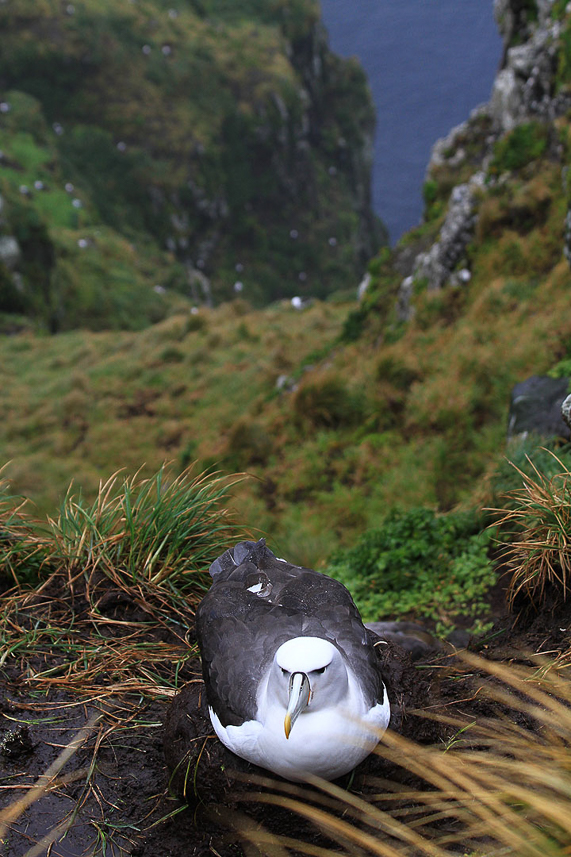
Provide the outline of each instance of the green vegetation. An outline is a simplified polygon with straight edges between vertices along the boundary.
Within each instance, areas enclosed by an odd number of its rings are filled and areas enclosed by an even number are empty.
[[[434,621],[440,634],[453,629],[460,616],[472,621],[485,611],[484,597],[489,587],[495,582],[496,574],[488,555],[492,531],[482,529],[482,522],[472,513],[457,513],[439,516],[424,507],[403,512],[393,511],[380,524],[379,528],[365,533],[352,548],[339,551],[331,557],[327,567],[328,573],[342,581],[350,590],[366,622],[406,615]]]
[[[0,63],[3,111],[0,115],[2,234],[16,236],[23,252],[19,293],[1,297],[1,310],[26,314],[52,332],[81,327],[93,329],[137,329],[164,318],[182,298],[198,303],[229,299],[236,281],[242,282],[249,301],[259,304],[301,292],[322,297],[358,278],[365,260],[382,239],[382,228],[355,199],[355,178],[366,184],[369,176],[364,150],[375,120],[364,74],[356,62],[334,57],[317,27],[318,7],[312,0],[290,0],[284,3],[189,3],[175,9],[157,0],[143,4],[86,0],[77,6],[17,0],[0,8],[0,24],[6,40]]]
[[[494,154],[490,169],[492,174],[497,174],[509,170],[518,170],[542,156],[546,150],[548,139],[548,134],[546,126],[539,122],[530,122],[519,125],[496,143]]]

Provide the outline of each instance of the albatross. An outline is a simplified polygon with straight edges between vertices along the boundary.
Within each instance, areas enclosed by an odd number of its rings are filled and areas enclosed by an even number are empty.
[[[348,590],[339,582],[317,571],[293,565],[275,556],[262,539],[257,542],[244,541],[224,553],[210,567],[213,584],[196,611],[196,624],[210,718],[217,736],[228,749],[244,759],[292,781],[304,781],[313,775],[330,781],[349,772],[373,750],[389,724],[390,706],[373,645],[377,637],[366,629]]]

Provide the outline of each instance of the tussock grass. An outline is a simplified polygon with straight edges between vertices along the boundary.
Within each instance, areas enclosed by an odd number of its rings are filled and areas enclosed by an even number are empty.
[[[153,476],[144,479],[139,473],[132,477],[115,474],[101,485],[96,499],[90,504],[70,488],[56,518],[48,518],[47,524],[29,521],[15,524],[7,512],[7,520],[18,539],[9,547],[18,586],[0,599],[0,667],[17,661],[29,664],[22,681],[44,691],[56,687],[96,698],[130,692],[154,697],[174,694],[180,669],[195,650],[191,647],[194,607],[208,586],[207,566],[227,547],[242,536],[223,503],[237,479],[205,474],[193,475],[189,469],[174,477],[165,466]],[[21,581],[20,568],[33,553],[46,578],[34,589]]]
[[[511,506],[498,521],[499,526],[511,535],[513,541],[504,549],[503,556],[511,568],[508,598],[512,607],[518,596],[523,595],[537,607],[542,606],[545,601],[548,591],[558,593],[562,599],[566,600],[571,579],[571,560],[569,550],[571,534],[571,472],[567,466],[555,453],[551,454],[557,466],[557,473],[545,475],[529,458],[531,472],[527,473],[513,465],[522,480],[522,487],[507,492],[506,499]]]
[[[1,549],[10,560],[15,586],[0,598],[0,670],[9,706],[4,720],[10,725],[53,729],[63,737],[72,722],[81,727],[56,760],[35,781],[23,770],[12,776],[2,788],[16,797],[0,815],[0,838],[21,832],[17,819],[47,809],[50,829],[26,852],[26,857],[44,854],[77,823],[85,827],[85,849],[92,853],[131,853],[140,832],[136,824],[115,820],[111,786],[97,768],[117,743],[128,744],[133,733],[152,734],[160,725],[146,713],[156,699],[166,701],[175,695],[181,684],[195,677],[190,664],[197,653],[193,638],[194,609],[207,585],[207,566],[225,549],[246,534],[235,524],[226,504],[232,487],[240,478],[186,471],[175,476],[167,465],[151,476],[115,474],[102,484],[92,503],[70,486],[57,516],[41,523],[26,516],[22,505],[3,485],[0,497]],[[39,581],[29,579],[30,556],[42,575]],[[155,814],[155,805],[141,807],[141,814]],[[83,756],[70,762],[80,746]],[[22,693],[24,716],[18,716]],[[157,805],[163,796],[155,795],[152,803]]]
[[[100,571],[118,584],[155,586],[176,579],[178,588],[185,588],[184,575],[194,572],[193,584],[205,590],[204,581],[195,573],[210,563],[218,554],[221,542],[228,538],[229,527],[227,512],[220,508],[220,500],[228,493],[230,481],[224,476],[203,474],[193,477],[189,468],[175,478],[171,476],[165,466],[153,476],[145,479],[138,473],[120,480],[118,472],[100,486],[96,500],[91,505],[69,488],[57,519],[48,518],[50,542],[53,546],[52,558],[62,564],[70,575],[79,567],[91,572]]]
[[[31,526],[26,512],[27,500],[11,494],[9,480],[0,477],[0,580],[4,579],[4,584],[18,584],[22,577],[27,578],[35,576],[42,562],[41,549],[41,540],[36,537]]]

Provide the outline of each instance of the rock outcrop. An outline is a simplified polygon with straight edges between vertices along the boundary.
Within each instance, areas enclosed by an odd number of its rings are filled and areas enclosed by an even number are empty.
[[[514,386],[512,393],[508,421],[508,440],[523,439],[532,434],[545,439],[562,437],[568,440],[571,436],[571,431],[562,414],[562,406],[567,397],[569,386],[569,378],[552,378],[548,376],[532,376]]]
[[[0,261],[10,272],[16,268],[21,257],[21,249],[17,240],[13,235],[4,235],[0,237]]]
[[[491,169],[495,143],[522,123],[550,123],[567,112],[571,106],[569,87],[557,87],[556,83],[564,29],[562,21],[553,16],[553,0],[537,0],[536,4],[514,0],[495,0],[494,11],[504,42],[504,53],[501,66],[496,77],[489,102],[475,109],[467,121],[459,125],[434,145],[426,175],[427,182],[437,182],[440,175],[457,169],[469,176],[453,188],[436,238],[431,245],[416,256],[399,288],[395,310],[398,322],[408,322],[414,315],[413,295],[419,290],[436,291],[447,285],[463,286],[471,276],[465,253],[477,227],[479,202],[483,194],[478,191],[494,186],[502,179]],[[562,249],[571,263],[571,210],[567,216],[565,245]],[[480,150],[477,158],[467,156],[469,147]],[[470,175],[467,166],[471,164],[473,168]]]
[[[495,79],[489,104],[489,111],[499,132],[509,132],[519,123],[533,119],[551,120],[568,110],[570,102],[567,94],[556,94],[554,84],[557,67],[561,22],[551,19],[550,14],[553,3],[548,0],[537,1],[537,22],[531,23],[523,14],[522,4],[512,0],[495,0],[494,11],[505,45],[503,64]]]

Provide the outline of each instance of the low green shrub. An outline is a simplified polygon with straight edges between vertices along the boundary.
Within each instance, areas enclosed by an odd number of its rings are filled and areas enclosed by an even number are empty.
[[[378,361],[376,369],[376,376],[379,381],[385,381],[391,384],[399,390],[407,391],[412,383],[420,378],[417,371],[411,367],[407,365],[404,361],[389,354],[383,357]]]
[[[392,511],[379,528],[366,531],[354,547],[337,551],[330,559],[327,572],[347,585],[366,621],[412,617],[435,621],[437,632],[445,633],[453,628],[458,614],[474,621],[474,630],[478,630],[477,616],[485,607],[484,596],[496,578],[488,553],[492,535],[490,530],[482,530],[479,516],[472,512],[438,515],[428,508],[417,508],[406,512]]]
[[[227,468],[236,470],[256,464],[265,464],[273,449],[273,444],[270,436],[260,425],[243,418],[235,423],[230,433],[227,444],[227,451],[224,457],[224,463]]]
[[[544,154],[547,146],[547,127],[539,122],[530,122],[519,125],[495,144],[494,155],[489,171],[494,174],[520,169],[532,161],[536,160]]]
[[[349,312],[343,324],[342,332],[340,338],[344,342],[352,342],[358,340],[363,333],[368,314],[364,308],[360,307]]]
[[[424,218],[428,221],[441,216],[446,206],[447,199],[449,195],[448,187],[444,186],[444,199],[443,196],[443,189],[435,179],[431,178],[424,182],[422,190],[425,207]]]

